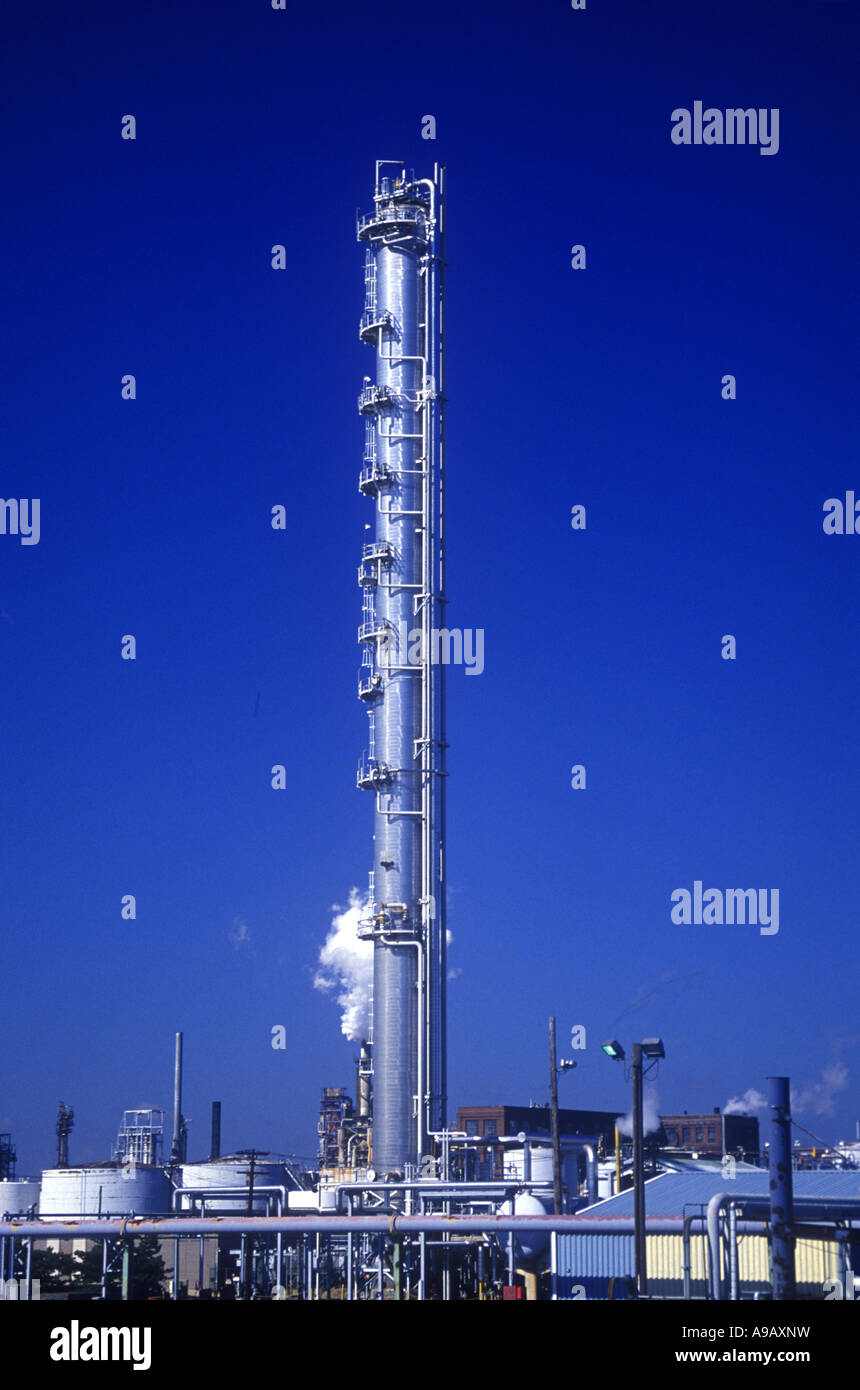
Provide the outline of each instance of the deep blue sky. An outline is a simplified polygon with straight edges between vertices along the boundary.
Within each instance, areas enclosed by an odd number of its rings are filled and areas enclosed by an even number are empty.
[[[807,1088],[829,1075],[833,1113],[812,1097],[798,1119],[825,1139],[852,1138],[860,1110],[856,884],[858,857],[858,537],[823,535],[822,502],[860,485],[857,457],[856,6],[837,3],[567,3],[289,4],[18,5],[2,45],[6,307],[3,337],[0,496],[42,499],[39,545],[0,535],[2,972],[0,1128],[12,1130],[22,1173],[53,1162],[56,1101],[74,1104],[73,1162],[106,1157],[124,1106],[170,1103],[173,1030],[184,1029],[192,1155],[206,1151],[210,1099],[223,1100],[225,1145],[315,1152],[319,1087],[352,1083],[353,1046],[341,1037],[337,1006],[311,986],[333,906],[367,881],[370,801],[353,786],[367,721],[355,697],[358,552],[372,509],[356,490],[363,435],[354,399],[372,356],[356,337],[364,290],[353,213],[369,204],[375,158],[400,157],[420,175],[448,164],[449,623],[486,629],[485,674],[449,678],[450,1017],[450,1105],[546,1099],[546,1018],[587,1025],[589,1046],[561,1085],[564,1103],[624,1110],[628,1086],[598,1050],[603,1037],[665,1037],[659,1107],[707,1110],[781,1072]],[[700,99],[707,105],[780,108],[780,150],[672,145],[669,114]],[[707,886],[780,889],[780,932],[671,924],[670,892]],[[571,764],[587,765],[587,791],[570,790]],[[570,530],[572,504],[587,505],[587,532]],[[137,921],[120,920],[122,894],[137,894]],[[122,634],[137,636],[138,660],[120,661]],[[288,766],[288,790],[270,789],[272,764]],[[274,503],[288,506],[286,533],[268,525]],[[737,636],[738,661],[720,659],[722,634]],[[287,245],[288,270],[270,269],[272,244]],[[572,244],[587,245],[587,271],[570,269]],[[137,375],[138,400],[119,399],[125,372]],[[737,375],[737,401],[720,399],[723,374]],[[436,115],[437,141],[421,141],[422,115]],[[137,141],[119,139],[124,114],[136,115]],[[287,1027],[287,1052],[269,1046],[274,1024]]]

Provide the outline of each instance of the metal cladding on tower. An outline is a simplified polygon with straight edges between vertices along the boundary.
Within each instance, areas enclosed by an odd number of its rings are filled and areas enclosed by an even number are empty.
[[[359,932],[374,941],[373,1012],[373,1167],[380,1172],[400,1171],[419,1160],[430,1134],[441,1130],[446,1120],[444,810],[445,759],[444,666],[435,660],[432,634],[444,625],[443,498],[443,170],[437,166],[432,179],[416,179],[398,165],[396,175],[380,172],[394,161],[377,161],[373,212],[357,221],[358,240],[366,246],[365,303],[359,337],[376,350],[376,377],[366,377],[357,405],[365,423],[364,461],[359,480],[360,491],[375,501],[375,537],[364,546],[358,573],[364,605],[358,635],[363,653],[358,692],[369,713],[369,742],[356,782],[374,796],[374,860],[370,878],[370,905]]]

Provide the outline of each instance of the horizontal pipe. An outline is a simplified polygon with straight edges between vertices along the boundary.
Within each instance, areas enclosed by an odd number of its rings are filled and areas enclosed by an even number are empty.
[[[853,1243],[857,1226],[852,1227],[851,1222],[844,1226],[835,1226],[817,1225],[813,1223],[794,1222],[792,1230],[798,1239],[805,1239]]]
[[[552,1182],[547,1180],[526,1180],[513,1178],[507,1180],[466,1182],[454,1184],[443,1179],[412,1181],[338,1183],[334,1185],[335,1206],[340,1211],[343,1196],[358,1192],[418,1192],[421,1196],[449,1200],[464,1200],[485,1196],[504,1200],[523,1191],[549,1194],[552,1190]]]
[[[210,1201],[222,1198],[248,1197],[250,1189],[248,1186],[200,1188],[181,1186],[177,1186],[172,1189],[172,1203],[175,1210],[177,1196],[190,1196],[198,1200]],[[254,1200],[258,1195],[277,1194],[281,1197],[281,1209],[287,1202],[287,1188],[282,1185],[255,1185],[253,1189]]]
[[[570,1216],[525,1216],[492,1214],[467,1216],[423,1215],[387,1214],[323,1215],[268,1217],[107,1218],[102,1220],[0,1222],[0,1236],[15,1236],[20,1238],[71,1239],[145,1235],[173,1236],[211,1234],[299,1234],[310,1233],[345,1234],[349,1233],[472,1232],[480,1233],[488,1230],[577,1231],[632,1228],[632,1218],[595,1222]],[[680,1231],[683,1223],[679,1220],[671,1225]]]
[[[577,1234],[630,1234],[634,1228],[634,1217],[589,1217],[569,1215],[538,1215],[492,1214],[460,1215],[387,1213],[377,1214],[284,1216],[268,1217],[231,1216],[146,1218],[109,1218],[94,1220],[0,1222],[0,1236],[43,1239],[71,1239],[145,1235],[172,1236],[214,1234],[290,1234],[321,1233],[334,1234],[361,1233],[404,1234],[426,1232],[471,1233],[529,1231]],[[648,1234],[683,1234],[684,1218],[650,1218],[645,1222]],[[739,1222],[738,1228],[746,1233],[763,1233],[763,1222]],[[698,1227],[704,1227],[705,1217],[687,1218]]]
[[[429,1196],[439,1195],[442,1189],[449,1189],[469,1195],[478,1192],[493,1192],[499,1194],[504,1194],[523,1187],[552,1189],[552,1181],[548,1179],[542,1180],[524,1180],[515,1176],[507,1179],[470,1181],[453,1183],[444,1179],[426,1179],[411,1181],[393,1181],[389,1182],[369,1181],[347,1182],[335,1184],[335,1191],[398,1190],[415,1190]]]

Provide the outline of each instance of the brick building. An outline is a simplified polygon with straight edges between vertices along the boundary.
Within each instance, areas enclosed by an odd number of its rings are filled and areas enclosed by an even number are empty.
[[[753,1116],[721,1113],[718,1107],[710,1113],[664,1115],[660,1117],[666,1147],[694,1151],[704,1155],[720,1156],[728,1154],[755,1161],[759,1153],[759,1121]]]
[[[496,1105],[492,1106],[466,1106],[458,1108],[456,1128],[470,1137],[487,1139],[487,1145],[477,1147],[476,1166],[467,1176],[479,1178],[498,1178],[502,1176],[504,1144],[498,1142],[504,1137],[515,1137],[523,1132],[530,1140],[549,1144],[551,1140],[551,1111],[549,1105],[513,1106]],[[616,1112],[565,1109],[559,1108],[559,1130],[561,1139],[577,1137],[583,1142],[603,1147],[607,1157],[613,1150]]]

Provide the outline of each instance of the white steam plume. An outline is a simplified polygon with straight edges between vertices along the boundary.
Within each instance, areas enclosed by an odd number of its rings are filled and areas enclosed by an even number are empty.
[[[360,1042],[368,1039],[370,1027],[370,1010],[373,976],[373,941],[359,939],[357,932],[359,920],[367,911],[368,901],[356,887],[349,894],[349,905],[345,910],[335,905],[331,928],[319,956],[320,967],[313,979],[314,987],[325,993],[339,987],[337,1002],[342,1009],[341,1030],[350,1041]]]
[[[655,1132],[660,1129],[660,1120],[658,1112],[658,1096],[655,1086],[645,1086],[643,1094],[643,1135]],[[633,1135],[633,1117],[631,1112],[617,1120],[617,1125],[620,1133],[629,1136]]]
[[[764,1094],[755,1088],[749,1088],[742,1096],[730,1098],[723,1107],[722,1114],[727,1115],[736,1115],[753,1113],[766,1110],[768,1103]]]
[[[848,1083],[848,1071],[841,1061],[833,1061],[824,1068],[818,1081],[808,1083],[791,1092],[791,1102],[792,1112],[798,1114],[810,1111],[817,1115],[828,1116],[833,1114],[835,1096],[846,1088]]]
[[[835,1060],[824,1067],[819,1080],[791,1088],[791,1109],[793,1114],[810,1113],[825,1116],[833,1115],[835,1096],[848,1086],[848,1070],[841,1061]],[[750,1087],[741,1097],[732,1097],[723,1108],[723,1114],[737,1114],[763,1112],[768,1109],[767,1097],[759,1090]]]

